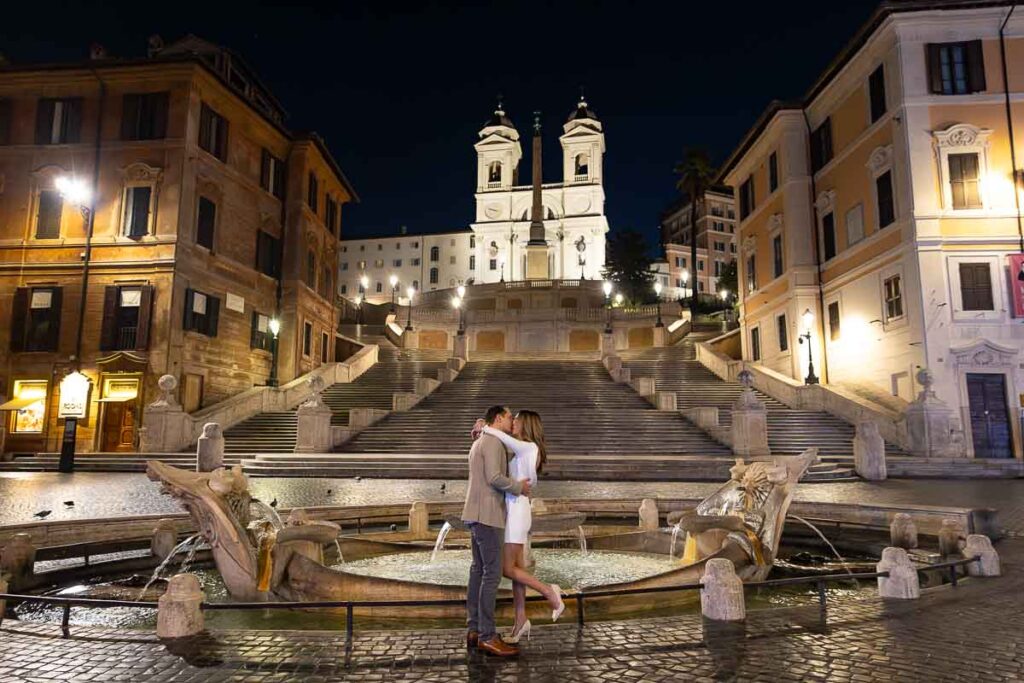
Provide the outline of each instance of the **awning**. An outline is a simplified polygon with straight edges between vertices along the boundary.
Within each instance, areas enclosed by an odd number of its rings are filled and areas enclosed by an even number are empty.
[[[32,397],[30,398],[14,398],[0,405],[0,411],[5,411],[20,410],[38,402],[44,401],[44,397]]]
[[[105,403],[124,402],[134,400],[137,396],[115,396],[113,397],[106,397],[98,399],[97,402],[101,403]]]

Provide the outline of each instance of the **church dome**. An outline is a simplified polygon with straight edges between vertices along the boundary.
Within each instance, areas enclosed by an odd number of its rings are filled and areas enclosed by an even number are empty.
[[[494,111],[489,120],[484,124],[484,128],[495,126],[502,126],[515,129],[515,126],[504,110],[502,105],[499,101],[498,107]]]
[[[590,119],[588,120],[598,121],[598,118],[595,112],[589,108],[588,104],[585,99],[581,96],[576,108],[568,117],[568,122]]]

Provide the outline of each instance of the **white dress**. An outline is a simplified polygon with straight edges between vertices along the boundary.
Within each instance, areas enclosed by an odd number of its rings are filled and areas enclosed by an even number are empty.
[[[509,477],[514,480],[528,480],[532,489],[537,483],[537,465],[539,450],[535,443],[519,440],[501,431],[485,426],[484,431],[501,440],[506,447],[513,451],[514,455],[509,462]],[[506,493],[507,514],[504,539],[505,543],[526,544],[532,521],[530,500],[529,496]]]

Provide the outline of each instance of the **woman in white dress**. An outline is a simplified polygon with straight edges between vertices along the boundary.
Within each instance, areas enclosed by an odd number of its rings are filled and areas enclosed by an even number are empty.
[[[552,621],[557,620],[565,608],[560,587],[554,584],[546,584],[538,580],[527,568],[524,557],[524,547],[527,542],[532,522],[530,499],[526,496],[506,493],[507,514],[503,552],[503,574],[512,580],[515,611],[515,624],[511,637],[505,638],[506,642],[516,643],[524,636],[529,636],[531,624],[526,615],[526,587],[530,587],[543,595],[552,606]],[[509,475],[513,480],[528,479],[532,488],[536,485],[538,476],[546,460],[546,452],[542,422],[539,415],[535,411],[522,410],[515,417],[513,423],[513,435],[485,426],[483,431],[501,440],[515,455],[509,462]]]

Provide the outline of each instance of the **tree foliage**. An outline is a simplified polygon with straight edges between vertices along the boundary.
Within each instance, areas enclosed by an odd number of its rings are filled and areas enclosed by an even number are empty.
[[[738,297],[738,278],[737,261],[734,259],[724,265],[717,280],[717,290],[727,289],[734,299]]]
[[[708,152],[701,148],[689,147],[684,149],[683,160],[675,165],[674,171],[678,177],[677,188],[688,197],[690,204],[690,253],[691,275],[695,290],[697,274],[696,267],[698,260],[696,227],[698,215],[698,202],[703,201],[705,193],[712,183],[714,173]],[[697,313],[697,297],[693,296],[691,300],[691,311],[695,317]]]
[[[653,286],[654,276],[651,270],[652,259],[649,254],[649,246],[643,234],[633,229],[627,229],[609,233],[607,260],[603,273],[605,278],[613,282],[617,292],[621,292],[630,303],[637,304],[643,303],[653,298]]]

